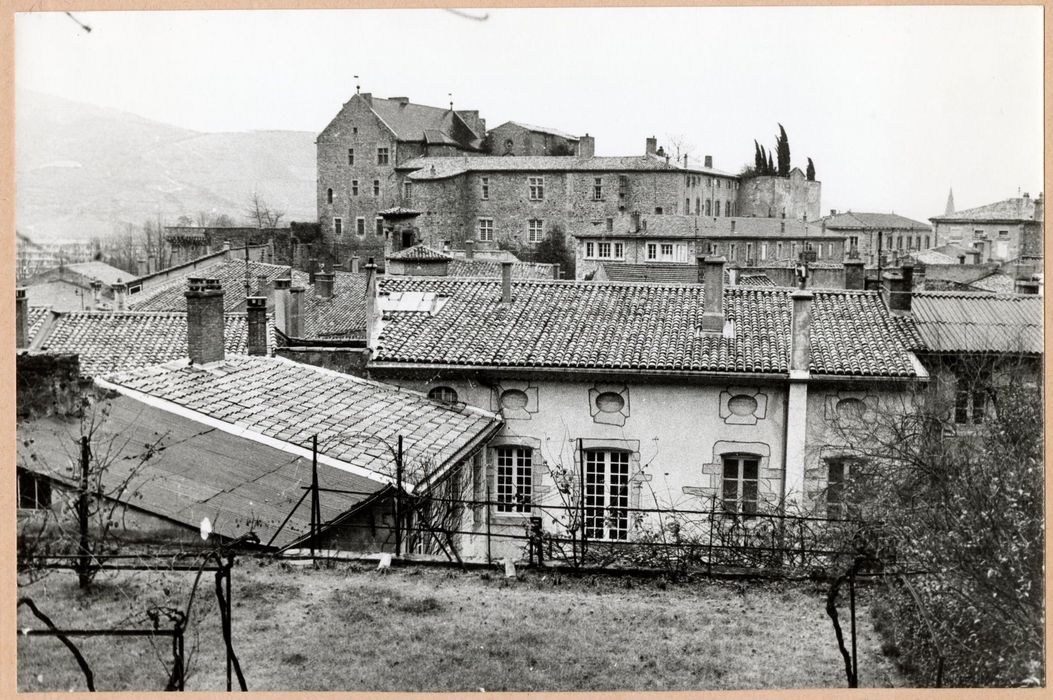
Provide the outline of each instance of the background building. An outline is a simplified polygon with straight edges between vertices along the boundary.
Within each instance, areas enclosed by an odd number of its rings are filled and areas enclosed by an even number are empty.
[[[1022,197],[1005,199],[991,204],[930,218],[933,224],[935,237],[939,244],[954,244],[965,248],[974,247],[980,251],[980,262],[1014,260],[1020,258],[1043,258],[1044,201],[1042,192],[1033,200],[1027,192]]]

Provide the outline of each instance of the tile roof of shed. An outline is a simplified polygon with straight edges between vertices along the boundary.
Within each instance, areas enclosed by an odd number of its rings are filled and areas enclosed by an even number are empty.
[[[253,530],[264,545],[274,538],[273,546],[282,548],[311,533],[310,508],[295,506],[311,482],[311,457],[293,456],[287,451],[205,425],[195,420],[120,394],[109,401],[109,414],[96,434],[101,441],[116,437],[114,458],[101,477],[108,492],[129,480],[121,502],[197,530],[206,516],[218,536],[233,539]],[[71,434],[79,428],[54,417],[18,425],[18,466],[72,486],[68,470]],[[385,483],[320,462],[318,466],[319,483],[325,488],[357,493],[319,492],[322,522],[330,522],[385,488]],[[162,449],[138,469],[143,447],[158,442]]]
[[[381,307],[398,308],[400,297],[433,293],[438,296],[425,312],[387,309],[373,358],[375,364],[399,363],[509,367],[596,368],[602,369],[787,373],[789,360],[791,303],[789,289],[725,288],[725,316],[736,323],[734,339],[700,331],[705,289],[700,285],[599,282],[515,281],[512,286],[513,302],[503,304],[498,281],[443,278],[390,278],[381,281]],[[812,370],[820,374],[916,377],[916,370],[899,322],[890,316],[876,292],[815,291],[812,333]]]
[[[142,393],[275,440],[309,449],[312,436],[317,435],[319,455],[380,475],[393,476],[393,456],[387,447],[395,445],[398,435],[403,435],[407,479],[414,483],[423,468],[432,473],[460,460],[501,424],[493,413],[462,404],[446,405],[417,392],[277,357],[229,356],[223,361],[196,366],[180,361],[109,375],[104,383]]]
[[[448,271],[450,277],[500,278],[502,274],[502,262],[498,260],[491,260],[476,258],[471,259],[455,258],[450,261]],[[547,263],[539,263],[523,261],[513,261],[512,273],[513,279],[553,279],[557,265]]]
[[[920,341],[917,350],[936,352],[980,352],[1043,353],[1043,298],[1035,295],[1001,295],[978,292],[916,292],[912,298],[912,311]]]
[[[597,269],[597,277],[605,277],[606,280],[620,282],[657,282],[680,283],[699,283],[697,265],[672,263],[601,263],[600,267],[603,271],[602,276]]]
[[[51,318],[42,318],[32,332],[32,349],[79,354],[81,371],[88,376],[97,376],[121,370],[143,367],[187,357],[187,316],[184,312],[96,311],[51,312]],[[224,314],[226,353],[243,354],[247,352],[247,319],[245,314]],[[274,347],[273,326],[268,322],[268,350]]]
[[[892,213],[855,212],[848,211],[821,218],[809,223],[820,225],[825,222],[826,228],[841,230],[867,230],[872,229],[895,230],[932,230],[929,224],[910,219],[906,217]]]
[[[642,171],[653,172],[677,172],[716,175],[733,178],[738,178],[734,174],[712,169],[694,167],[685,169],[658,156],[639,156],[478,156],[452,157],[424,157],[412,159],[397,166],[397,170],[408,170],[407,178],[411,180],[434,180],[447,178],[470,172],[497,172],[508,171],[531,172],[564,172],[573,171],[596,172]]]

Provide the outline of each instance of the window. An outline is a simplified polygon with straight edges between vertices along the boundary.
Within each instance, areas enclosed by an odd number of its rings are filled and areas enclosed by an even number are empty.
[[[348,152],[348,165],[354,165],[354,149],[349,147]]]
[[[17,471],[17,486],[18,490],[17,509],[46,509],[51,507],[51,487],[50,482],[26,471],[21,470]]]
[[[1008,239],[1009,235],[1009,231],[1007,230],[999,230],[998,233],[998,237],[1001,239]]]
[[[729,246],[729,256],[733,261],[736,257],[736,244],[732,242]]]
[[[455,390],[447,386],[438,386],[431,389],[428,393],[428,397],[433,400],[446,404],[453,404],[458,402],[458,396]]]
[[[387,165],[389,162],[389,149],[386,147],[378,147],[377,152],[377,165]]]
[[[655,209],[655,213],[656,215],[660,215],[663,214],[663,208],[661,207],[656,207]]]
[[[412,198],[412,183],[409,181],[405,181],[403,186],[404,198],[404,203],[407,205],[411,204]]]
[[[690,197],[686,197],[688,198],[685,198],[685,209],[684,213],[686,214],[690,214]]]
[[[984,422],[987,401],[989,392],[986,387],[978,383],[971,384],[960,381],[956,390],[955,411],[955,423],[962,424],[979,424]]]
[[[539,219],[531,219],[528,223],[528,242],[533,243],[537,243],[543,241],[543,222]]]
[[[760,259],[765,260],[767,259],[768,249],[767,243],[761,243],[760,248]]]
[[[532,493],[532,450],[524,447],[500,447],[495,450],[496,464],[496,509],[498,513],[530,513]]]
[[[332,188],[328,188],[327,191],[327,203],[333,203],[333,192]]]
[[[588,450],[584,452],[585,462],[585,487],[584,491],[585,511],[584,523],[586,538],[624,541],[628,538],[628,525],[629,453],[620,451]]]
[[[653,243],[648,243],[646,247],[646,256],[648,260],[655,260],[657,257],[657,245]]]
[[[585,247],[585,256],[590,258],[595,256],[595,246],[593,242],[586,242]]]
[[[383,237],[384,233],[383,226],[383,217],[376,217],[375,222],[375,235],[378,237]]]
[[[490,196],[490,177],[481,177],[481,200],[488,200]]]
[[[673,256],[673,244],[664,243],[666,244],[661,244],[661,255],[665,258]]]
[[[753,252],[753,243],[746,243],[746,257],[747,261],[752,260]]]
[[[783,243],[777,241],[776,248],[776,259],[782,259],[783,253]]]
[[[731,204],[730,200],[729,200],[725,202],[725,214],[723,214],[727,217],[731,217]]]
[[[859,241],[858,236],[849,236],[849,245],[851,250],[856,250],[858,247],[858,243]]]
[[[380,197],[380,180],[376,178],[373,182],[373,197]]]
[[[365,236],[365,217],[358,217],[356,220],[356,232],[358,236]]]
[[[528,177],[529,199],[533,201],[539,201],[544,199],[544,177]]]
[[[897,251],[902,250],[903,246],[903,238],[900,234],[900,236],[897,236],[896,243],[896,249]]]
[[[598,244],[598,258],[611,258],[611,243],[607,242],[602,242]]]
[[[705,205],[705,215],[710,217],[711,213],[711,208],[712,200],[708,199],[707,198]]]
[[[334,233],[338,236],[342,234],[342,218],[337,217],[333,219],[334,229]]]
[[[757,513],[758,497],[758,479],[759,457],[752,455],[727,455],[723,460],[722,500],[724,509],[729,512],[742,514],[748,516]]]
[[[352,180],[351,191],[353,196],[357,196],[359,193],[359,184],[358,180]]]
[[[614,243],[614,258],[620,259],[624,257],[624,244],[619,242]]]
[[[602,178],[596,177],[598,178],[594,178],[593,193],[593,200],[602,200],[603,196],[602,185]]]
[[[717,217],[721,216],[721,204],[719,200],[715,200],[714,212],[714,216]]]
[[[698,215],[701,213],[701,202],[700,198],[696,197],[695,202],[695,214]]]
[[[852,465],[852,460],[838,458],[827,461],[828,475],[826,495],[826,507],[827,517],[831,519],[841,519],[848,515],[845,496],[845,487],[851,477]]]
[[[353,126],[352,129],[353,136],[358,134],[358,130],[357,126]]]
[[[931,244],[931,240],[929,235],[924,236],[924,244],[926,249],[928,249],[931,247],[930,242]]]
[[[480,242],[492,242],[494,239],[494,224],[492,218],[480,218],[478,221],[478,237]]]

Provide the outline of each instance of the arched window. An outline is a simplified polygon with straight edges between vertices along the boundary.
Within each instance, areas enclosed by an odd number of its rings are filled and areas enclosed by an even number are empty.
[[[331,188],[327,189],[327,202],[331,204],[333,201],[333,190],[334,189]]]
[[[458,396],[455,390],[447,386],[438,386],[431,389],[428,394],[429,398],[442,403],[449,404],[455,404],[458,400]]]
[[[725,511],[740,514],[749,517],[757,512],[758,504],[758,476],[760,456],[751,454],[731,454],[723,456],[722,500]]]

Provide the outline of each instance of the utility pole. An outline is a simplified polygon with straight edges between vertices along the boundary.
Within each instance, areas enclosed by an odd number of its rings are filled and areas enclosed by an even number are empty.
[[[81,439],[81,447],[80,462],[81,470],[78,503],[78,514],[80,541],[80,555],[78,561],[78,580],[80,588],[86,588],[90,582],[89,569],[90,545],[88,535],[89,516],[88,511],[88,501],[90,450],[89,437],[85,434]]]
[[[402,534],[401,528],[402,512],[401,504],[402,494],[403,454],[403,437],[400,433],[397,438],[396,467],[396,491],[394,508],[395,530],[395,556],[401,556]]]

